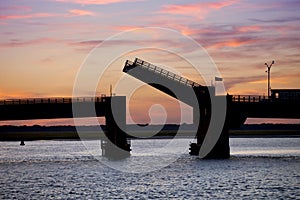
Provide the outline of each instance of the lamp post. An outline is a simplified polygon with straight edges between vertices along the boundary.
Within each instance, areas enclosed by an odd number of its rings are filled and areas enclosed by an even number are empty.
[[[270,71],[273,64],[275,63],[274,60],[273,60],[271,64],[270,63],[270,67],[266,62],[265,64],[267,67],[267,71],[264,71],[268,73],[268,100],[270,96],[270,89],[271,91],[270,84]]]

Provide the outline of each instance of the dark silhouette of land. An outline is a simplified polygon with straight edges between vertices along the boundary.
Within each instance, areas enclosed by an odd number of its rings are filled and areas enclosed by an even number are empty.
[[[32,126],[0,126],[0,141],[41,140],[76,140],[80,139],[75,126],[45,126],[36,125]],[[300,137],[300,124],[246,124],[237,129],[231,129],[229,133],[231,137]],[[150,138],[169,138],[175,136],[180,125],[174,124],[167,124],[163,126],[161,125],[148,125],[139,129],[134,125],[127,125],[127,132],[134,132],[136,136],[144,137],[145,135],[153,130],[157,130],[159,126],[163,128],[156,135]],[[104,138],[104,134],[99,132],[99,126],[81,126],[80,129],[86,136],[85,139],[99,139]],[[191,137],[195,135],[195,128],[193,125],[185,124],[180,127],[183,133],[181,133],[177,136],[186,137]],[[106,131],[107,129],[105,125],[101,125],[102,130]],[[130,138],[135,139],[134,136]]]

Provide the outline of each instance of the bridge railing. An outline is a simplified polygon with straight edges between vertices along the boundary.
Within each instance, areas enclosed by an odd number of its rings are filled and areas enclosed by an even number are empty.
[[[256,102],[269,101],[268,97],[264,96],[254,95],[233,95],[232,97],[232,101],[235,102]]]
[[[40,104],[59,103],[67,103],[86,102],[105,102],[105,97],[107,96],[103,95],[100,97],[82,97],[68,98],[70,97],[64,98],[37,98],[19,99],[10,99],[0,100],[0,105],[10,105],[29,104]]]
[[[185,78],[171,72],[161,68],[143,60],[136,58],[134,62],[127,60],[125,66],[126,67],[125,71],[127,71],[137,66],[143,67],[144,68],[150,71],[152,71],[161,75],[169,79],[173,80],[190,87],[198,87],[202,85]]]

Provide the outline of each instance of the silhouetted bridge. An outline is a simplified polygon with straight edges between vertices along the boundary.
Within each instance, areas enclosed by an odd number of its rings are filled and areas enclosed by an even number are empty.
[[[281,100],[269,98],[262,96],[257,96],[235,95],[231,97],[231,111],[233,114],[233,118],[231,123],[231,127],[238,127],[244,123],[247,118],[279,118],[296,119],[300,119],[300,101],[295,99],[291,100],[287,99]]]
[[[204,157],[209,158],[225,158],[229,157],[229,128],[239,126],[245,121],[247,117],[256,118],[300,118],[300,102],[298,99],[294,100],[284,100],[284,101],[256,96],[233,96],[229,95],[225,96],[215,96],[215,88],[212,86],[204,86],[185,78],[139,59],[135,59],[134,63],[127,60],[123,69],[124,72],[146,83],[162,92],[171,96],[193,107],[193,117],[194,123],[198,125],[197,136],[197,143],[191,143],[190,154],[197,156],[206,136],[210,123],[215,124],[211,119],[213,109],[212,104],[216,105],[225,100],[226,104],[225,110],[221,110],[226,116],[225,122],[220,131],[221,133],[216,143],[209,153]],[[68,118],[97,117],[102,116],[106,118],[107,131],[105,133],[108,139],[102,147],[105,155],[116,154],[123,154],[130,151],[130,146],[127,140],[127,136],[124,131],[126,127],[126,100],[124,96],[103,97],[57,98],[25,99],[0,100],[0,120],[18,120],[41,119]],[[72,110],[79,107],[81,112],[74,114]],[[113,107],[118,109],[117,116],[113,114]],[[115,145],[120,148],[114,148]]]
[[[104,116],[108,109],[107,102],[111,99],[106,97],[98,97],[94,98],[90,97],[79,97],[77,98],[40,98],[20,99],[0,100],[1,112],[0,116],[0,120],[19,120],[42,119],[69,118],[73,118],[72,103],[76,104],[82,107],[84,111],[84,107],[89,106],[89,103],[94,103],[97,116]],[[88,112],[82,112],[80,117],[90,117]]]
[[[101,144],[103,155],[109,156],[117,155],[121,157],[128,156],[130,151],[130,145],[127,140],[127,135],[124,131],[126,128],[126,96],[103,96],[101,97],[87,97],[65,98],[42,98],[22,99],[0,100],[0,121],[17,120],[49,119],[68,118],[102,117],[105,117],[106,125],[106,129],[104,133],[109,140],[103,140]],[[117,108],[117,116],[114,115],[112,107]]]

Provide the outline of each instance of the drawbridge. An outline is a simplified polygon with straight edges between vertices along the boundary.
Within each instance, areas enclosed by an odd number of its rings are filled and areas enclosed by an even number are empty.
[[[272,91],[272,95],[266,98],[259,96],[232,96],[227,94],[226,96],[216,96],[214,87],[201,85],[184,77],[140,59],[135,59],[134,62],[127,60],[123,69],[124,72],[168,95],[192,107],[193,109],[193,121],[196,126],[195,135],[197,142],[190,145],[190,155],[199,155],[203,158],[227,158],[230,156],[229,145],[229,128],[239,127],[248,117],[255,118],[287,118],[300,119],[300,89],[282,89]],[[13,120],[47,119],[68,118],[101,117],[105,117],[106,125],[106,129],[104,133],[106,137],[105,141],[101,142],[102,154],[110,158],[116,159],[126,157],[130,155],[131,148],[126,131],[126,96],[102,96],[100,97],[47,98],[17,99],[0,100],[0,121]],[[32,139],[32,136],[28,136],[23,135],[13,138],[22,141]],[[44,139],[44,136],[38,135],[34,138]],[[116,114],[113,108],[117,108]]]
[[[171,96],[193,107],[199,103],[195,99],[196,95],[200,97],[199,100],[202,103],[207,100],[207,97],[209,97],[209,92],[214,93],[214,87],[203,86],[195,82],[190,80],[171,72],[140,59],[136,58],[134,62],[127,60],[123,69],[123,73],[124,72],[149,85],[157,89],[162,92]]]
[[[197,125],[198,128],[196,133],[197,143],[192,143],[190,147],[190,155],[199,155],[199,152],[207,133],[211,118],[212,110],[212,98],[215,99],[215,88],[211,86],[204,86],[181,76],[171,72],[140,59],[136,58],[134,62],[127,60],[123,69],[124,72],[147,84],[168,95],[175,98],[180,101],[187,104],[193,108],[193,122]],[[209,158],[225,158],[229,157],[229,138],[228,129],[223,129],[223,130],[218,140],[210,152],[206,157]]]

